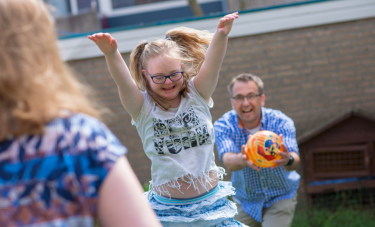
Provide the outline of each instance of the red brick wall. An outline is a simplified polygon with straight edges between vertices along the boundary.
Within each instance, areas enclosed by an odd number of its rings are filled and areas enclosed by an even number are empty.
[[[284,31],[230,39],[226,56],[221,71],[219,82],[213,97],[215,105],[211,112],[214,121],[227,111],[231,109],[229,97],[226,87],[232,77],[245,72],[251,73],[261,77],[265,85],[266,107],[280,110],[293,119],[297,129],[297,137],[350,108],[358,108],[375,113],[375,18],[370,19]],[[150,180],[150,162],[143,152],[141,142],[135,127],[130,124],[131,119],[121,105],[115,84],[111,78],[104,57],[69,62],[70,66],[82,75],[82,79],[94,87],[99,97],[100,101],[112,110],[113,116],[107,124],[129,150],[128,157],[135,172],[142,183]],[[126,62],[129,63],[129,52],[123,55]]]

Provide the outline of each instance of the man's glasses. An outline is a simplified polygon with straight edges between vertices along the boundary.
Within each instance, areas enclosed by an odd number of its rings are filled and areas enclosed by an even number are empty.
[[[243,102],[245,98],[249,101],[251,101],[255,99],[255,98],[260,96],[263,94],[257,94],[251,93],[245,96],[239,95],[238,95],[234,97],[231,98],[233,99],[237,102]]]
[[[181,71],[173,73],[168,76],[164,76],[160,75],[156,76],[151,76],[149,72],[146,69],[147,74],[151,77],[152,81],[157,84],[163,84],[166,80],[168,78],[172,81],[176,81],[180,80],[183,76],[183,72],[181,68]]]

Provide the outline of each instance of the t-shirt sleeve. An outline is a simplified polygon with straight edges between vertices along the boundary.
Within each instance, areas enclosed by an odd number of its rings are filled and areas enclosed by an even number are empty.
[[[136,120],[134,121],[132,118],[131,123],[131,124],[136,126],[137,127],[144,118],[149,112],[149,111],[153,104],[153,101],[152,101],[147,93],[148,92],[141,91],[142,94],[144,98],[144,101],[140,112]]]
[[[213,108],[214,104],[212,97],[211,96],[208,104],[204,99],[199,93],[196,89],[194,83],[194,78],[196,77],[194,77],[189,81],[188,86],[191,90],[191,92],[193,92],[195,96],[197,96],[200,100],[201,101],[210,108]]]
[[[241,151],[235,144],[234,135],[232,132],[229,122],[223,119],[218,119],[214,124],[215,137],[215,141],[216,147],[218,151],[218,156],[220,161],[223,162],[222,157],[224,154],[229,152],[236,153],[240,153]]]
[[[291,119],[287,119],[279,128],[279,134],[282,134],[283,136],[283,141],[286,146],[287,147],[289,152],[296,152],[299,156],[299,151],[297,142],[296,137],[296,130],[293,122]]]

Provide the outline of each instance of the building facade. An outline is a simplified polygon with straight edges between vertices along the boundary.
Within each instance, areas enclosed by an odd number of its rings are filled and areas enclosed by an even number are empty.
[[[317,1],[310,3],[274,8],[258,11],[240,11],[240,18],[236,21],[231,32],[227,52],[220,73],[218,85],[212,97],[215,103],[211,111],[214,121],[231,109],[230,97],[226,87],[232,78],[241,73],[251,73],[259,76],[265,83],[266,107],[280,110],[293,119],[297,130],[297,137],[326,122],[350,108],[361,109],[375,114],[375,0],[340,0],[336,1]],[[150,181],[150,162],[142,150],[142,144],[135,127],[131,125],[131,118],[121,105],[116,85],[110,75],[104,58],[96,46],[84,37],[60,39],[61,57],[79,74],[81,79],[93,87],[100,101],[108,107],[113,113],[107,124],[129,150],[128,158],[141,183]],[[208,17],[197,21],[184,21],[149,27],[115,31],[111,34],[119,41],[119,49],[128,65],[129,63],[129,53],[141,39],[152,40],[156,37],[163,38],[166,30],[179,26],[185,26],[214,31],[219,17]],[[224,166],[218,161],[218,166]],[[230,179],[230,172],[226,178]]]

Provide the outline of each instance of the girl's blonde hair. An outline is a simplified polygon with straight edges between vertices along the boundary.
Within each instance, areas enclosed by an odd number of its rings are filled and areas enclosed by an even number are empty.
[[[99,117],[99,113],[90,103],[86,96],[90,90],[78,81],[60,58],[57,45],[53,19],[44,3],[39,0],[0,0],[0,97],[0,142],[10,136],[17,136],[25,134],[38,134],[43,133],[45,124],[57,117],[67,117],[67,112],[73,113],[80,112],[88,114],[95,117]]]
[[[185,92],[190,92],[187,85],[190,79],[194,77],[199,71],[205,58],[206,51],[212,39],[213,34],[207,31],[201,31],[184,27],[180,27],[168,31],[166,34],[166,39],[161,39],[148,43],[145,41],[140,42],[130,55],[130,71],[139,89],[147,92],[153,101],[160,107],[165,110],[169,109],[164,106],[165,100],[152,91],[150,85],[142,70],[147,68],[147,64],[150,59],[163,55],[165,57],[181,61],[184,65],[183,70],[183,85],[180,94],[184,97]]]

